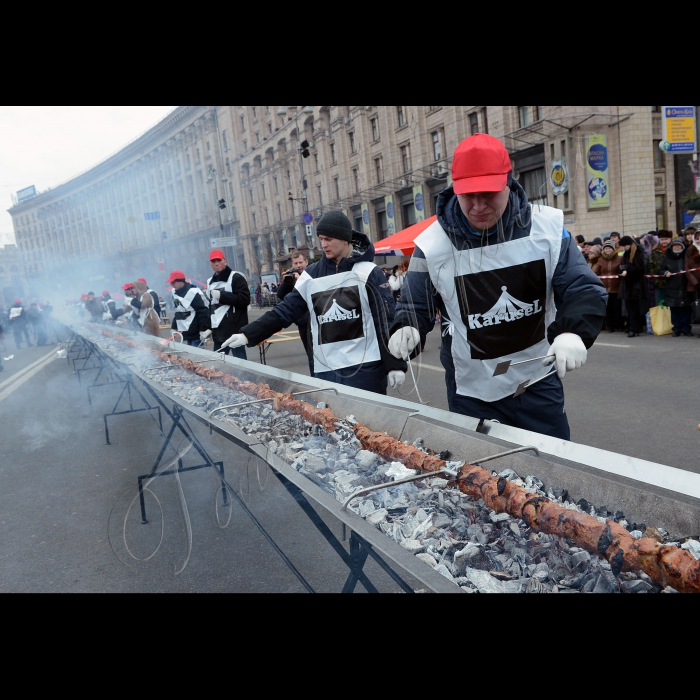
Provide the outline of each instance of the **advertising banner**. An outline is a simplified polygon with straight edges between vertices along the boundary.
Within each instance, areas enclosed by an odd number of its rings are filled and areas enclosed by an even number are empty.
[[[36,195],[36,189],[33,185],[16,192],[17,201],[20,203],[29,199]]]
[[[413,187],[413,194],[414,204],[416,219],[416,223],[425,219],[425,204],[423,194],[422,185],[418,185]]]
[[[387,236],[393,235],[396,231],[395,222],[395,215],[393,199],[393,195],[386,195],[385,198],[385,203],[387,222]]]
[[[696,115],[694,106],[664,106],[662,114],[662,128],[663,134],[660,146],[663,151],[673,153],[696,153]]]
[[[588,209],[610,207],[610,198],[608,168],[608,159],[607,138],[606,134],[590,134],[587,141],[586,154],[587,188]]]
[[[363,233],[371,238],[371,234],[369,208],[368,203],[363,202],[361,206],[362,219]]]
[[[568,175],[565,158],[552,160],[550,171],[550,184],[553,194],[557,195],[566,193],[568,189]]]

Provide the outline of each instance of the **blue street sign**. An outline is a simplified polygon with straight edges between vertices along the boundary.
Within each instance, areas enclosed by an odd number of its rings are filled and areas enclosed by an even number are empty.
[[[311,224],[312,223],[314,219],[313,215],[309,212],[305,212],[302,217],[302,222],[307,225]]]

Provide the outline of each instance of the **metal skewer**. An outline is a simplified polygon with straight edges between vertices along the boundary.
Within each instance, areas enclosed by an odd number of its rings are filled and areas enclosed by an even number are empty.
[[[554,355],[547,355],[539,357],[532,358],[515,362],[513,362],[510,360],[506,360],[497,364],[492,376],[498,376],[506,373],[511,366],[513,366],[538,360],[542,360],[549,357],[553,362],[555,358]]]
[[[235,407],[246,406],[266,401],[274,400],[275,397],[270,397],[251,401],[239,402],[235,404],[221,406],[216,408],[209,412],[209,417],[211,417],[215,412],[229,408]],[[292,393],[292,396],[296,396],[324,391],[331,391],[338,395],[338,390],[331,388],[326,388],[322,389],[317,389],[301,391],[301,392]]]
[[[524,393],[526,389],[540,381],[557,372],[556,367],[553,370],[538,379],[534,380],[527,380],[521,383],[518,387],[513,395],[514,398]]]

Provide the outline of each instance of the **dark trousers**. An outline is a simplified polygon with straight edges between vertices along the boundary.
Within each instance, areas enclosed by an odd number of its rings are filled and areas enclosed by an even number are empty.
[[[380,394],[386,395],[387,385],[387,374],[381,361],[377,361],[333,371],[321,372],[314,373],[314,377],[324,380]]]
[[[220,352],[225,355],[227,354],[240,359],[247,360],[247,357],[245,345],[235,348],[227,347],[222,350],[220,350],[222,343],[214,342],[214,351]]]
[[[691,306],[685,306],[683,307],[671,307],[671,319],[673,326],[673,333],[691,333],[691,322],[690,324],[692,310]]]
[[[621,312],[621,303],[617,293],[609,293],[606,310],[605,325],[608,331],[622,330],[623,326],[623,320]]]
[[[534,384],[518,397],[509,396],[496,401],[490,402],[457,394],[454,374],[448,371],[445,375],[447,388],[449,411],[481,419],[497,420],[503,424],[566,440],[570,440],[570,429],[565,411],[563,385],[558,376],[554,374]]]
[[[642,300],[625,300],[628,317],[629,327],[630,332],[640,333],[642,329]]]
[[[22,325],[20,326],[13,326],[13,332],[14,336],[15,344],[18,349],[21,347],[22,336],[24,336],[28,347],[32,347],[32,343],[30,341],[28,330],[26,325]]]

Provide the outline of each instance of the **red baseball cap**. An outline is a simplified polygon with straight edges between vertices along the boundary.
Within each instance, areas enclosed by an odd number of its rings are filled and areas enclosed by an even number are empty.
[[[459,144],[454,153],[452,165],[452,175],[455,194],[463,194],[481,192],[497,192],[505,189],[508,179],[508,174],[512,169],[509,155],[503,143],[498,139],[487,134],[478,133],[466,138]]]
[[[86,293],[82,293],[84,294],[81,294],[81,299],[87,299],[87,295],[88,296]]]
[[[166,283],[170,284],[175,281],[185,281],[186,277],[183,271],[177,270],[173,270],[170,274],[169,278],[166,281]]]
[[[127,290],[135,287],[134,286],[132,283],[127,283],[122,286],[122,289],[126,291]]]
[[[109,290],[105,290],[107,289],[103,290],[102,295],[108,295],[110,294]]]
[[[20,305],[22,304],[21,300],[17,299],[14,302],[14,304],[20,304]]]
[[[214,260],[215,259],[225,259],[225,255],[222,251],[217,249],[210,252],[210,261]]]
[[[142,278],[138,278],[137,281],[142,282],[142,283],[147,285],[147,283],[146,279]]]

